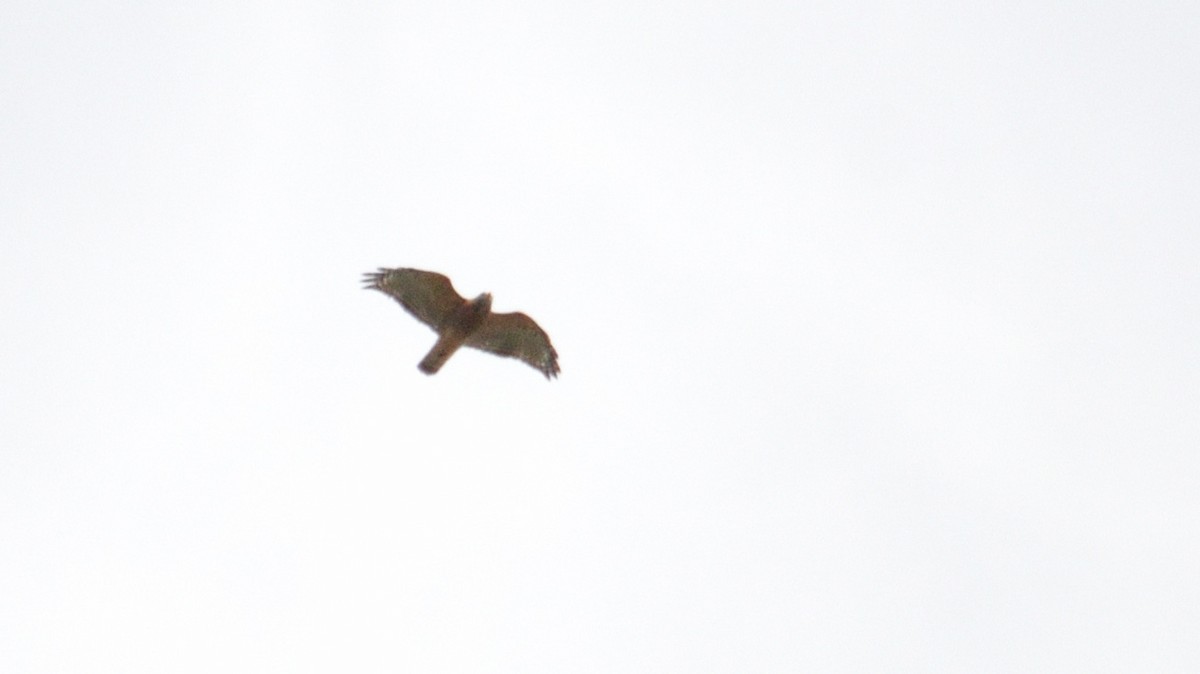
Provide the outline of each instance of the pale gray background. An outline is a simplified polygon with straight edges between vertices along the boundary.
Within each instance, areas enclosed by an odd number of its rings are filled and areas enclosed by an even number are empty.
[[[749,2],[9,2],[0,7],[0,664],[3,672],[1200,672],[1200,133],[1200,11],[1193,2],[813,3]],[[434,336],[382,295],[359,290],[359,274],[385,264],[447,272],[464,295],[493,291],[497,310],[526,310],[550,332],[561,354],[562,378],[551,384],[523,364],[463,351],[434,379],[415,370]]]

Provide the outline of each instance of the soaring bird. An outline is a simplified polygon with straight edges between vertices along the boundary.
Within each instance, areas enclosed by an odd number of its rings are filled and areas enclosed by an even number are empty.
[[[547,335],[532,318],[522,313],[491,313],[491,294],[484,293],[469,301],[459,295],[454,289],[449,278],[439,273],[408,268],[379,268],[378,272],[366,273],[364,277],[365,288],[378,290],[390,296],[412,315],[438,333],[438,339],[417,367],[429,376],[437,372],[458,348],[464,345],[502,356],[516,358],[539,370],[548,379],[558,376],[557,354]]]

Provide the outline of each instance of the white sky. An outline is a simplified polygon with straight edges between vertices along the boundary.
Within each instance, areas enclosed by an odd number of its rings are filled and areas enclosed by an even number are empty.
[[[4,3],[0,16],[0,664],[2,672],[1200,672],[1200,11],[1194,3],[608,2]],[[525,310],[552,335],[563,375],[552,383],[518,362],[462,351],[434,378],[415,369],[435,335],[358,279],[379,265],[443,271],[465,296],[491,290],[497,310]]]

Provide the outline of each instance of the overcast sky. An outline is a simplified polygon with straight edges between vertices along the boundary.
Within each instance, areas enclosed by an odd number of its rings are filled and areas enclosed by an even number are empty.
[[[1197,672],[1200,665],[1200,14],[1193,2],[255,2],[166,3],[6,1],[0,11],[0,670],[7,672]],[[561,378],[551,382],[519,362],[463,350],[432,378],[415,368],[436,337],[382,294],[360,290],[360,275],[381,266],[439,270],[468,298],[490,290],[497,311],[524,310],[548,331],[560,355]]]

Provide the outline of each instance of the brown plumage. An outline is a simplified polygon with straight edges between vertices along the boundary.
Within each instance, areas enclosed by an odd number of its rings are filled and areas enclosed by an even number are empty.
[[[523,313],[491,313],[491,294],[485,293],[469,301],[457,294],[448,277],[438,273],[406,268],[380,268],[378,272],[364,274],[365,288],[378,290],[392,297],[413,316],[435,330],[440,337],[417,367],[427,374],[435,374],[459,347],[464,345],[502,356],[517,358],[537,369],[548,379],[558,375],[557,354],[547,335],[533,320]]]

